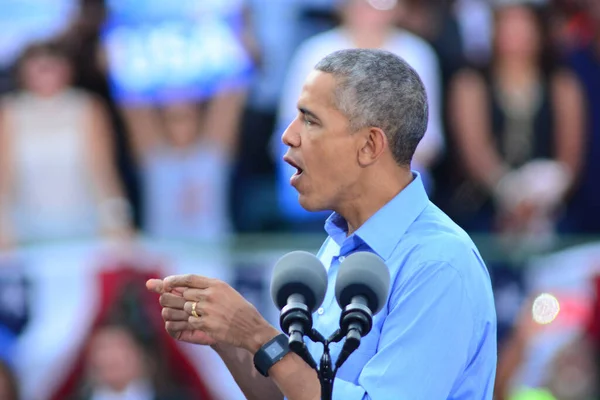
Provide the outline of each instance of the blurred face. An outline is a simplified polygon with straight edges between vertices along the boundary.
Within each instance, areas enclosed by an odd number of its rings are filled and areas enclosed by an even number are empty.
[[[64,89],[69,85],[71,76],[71,70],[68,62],[61,57],[50,55],[39,54],[31,57],[25,61],[20,72],[25,88],[30,91],[43,96],[50,96],[58,93]]]
[[[522,58],[530,58],[534,57],[539,53],[541,45],[541,36],[536,21],[535,15],[529,10],[522,7],[514,6],[499,10],[496,21],[495,38],[498,54],[503,57]]]
[[[168,141],[173,145],[177,147],[186,147],[194,142],[200,130],[198,112],[194,104],[185,104],[173,104],[166,107],[163,111],[167,137]]]
[[[396,0],[347,0],[342,10],[342,16],[345,24],[351,28],[356,29],[361,31],[386,29],[392,26],[396,21]]]
[[[336,108],[334,92],[336,84],[333,75],[314,70],[306,80],[298,102],[299,111],[296,118],[288,127],[282,137],[283,143],[290,147],[283,159],[297,170],[289,182],[298,190],[300,204],[309,211],[336,210],[344,201],[348,200],[360,174],[360,169],[357,159],[359,148],[359,135],[351,133],[348,118]]]
[[[143,364],[143,355],[141,350],[136,344],[131,336],[127,331],[117,328],[108,328],[100,331],[95,335],[91,342],[88,358],[92,378],[97,385],[108,387],[116,391],[121,391],[126,388],[128,384],[143,377],[145,372]]]

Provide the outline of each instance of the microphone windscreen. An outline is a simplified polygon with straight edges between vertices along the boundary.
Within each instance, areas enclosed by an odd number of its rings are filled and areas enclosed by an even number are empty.
[[[302,251],[294,251],[283,256],[275,265],[271,281],[271,295],[274,303],[281,310],[287,303],[288,297],[293,294],[301,294],[305,299],[305,303],[312,314],[323,302],[327,288],[328,280],[326,271],[320,260],[314,255],[308,252]]]
[[[335,291],[336,298],[340,308],[344,309],[351,301],[354,296],[363,296],[367,298],[368,306],[375,316],[383,307],[387,300],[390,283],[390,275],[389,270],[383,260],[375,254],[368,252],[358,252],[350,255],[341,263],[336,280]]]

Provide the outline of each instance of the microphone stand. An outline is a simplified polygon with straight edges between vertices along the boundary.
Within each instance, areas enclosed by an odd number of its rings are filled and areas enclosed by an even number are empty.
[[[338,370],[350,355],[359,346],[361,337],[357,331],[352,330],[346,336],[339,329],[326,340],[317,330],[313,329],[306,335],[314,342],[323,344],[324,350],[320,361],[319,368],[316,367],[316,363],[308,351],[303,341],[300,347],[294,339],[294,346],[290,337],[290,349],[304,359],[306,363],[317,372],[321,386],[321,400],[331,400],[332,396],[334,381]],[[345,337],[346,341],[336,363],[334,369],[329,347],[331,343],[336,343],[341,341]]]
[[[306,305],[290,299],[285,307],[281,310],[280,323],[283,330],[289,334],[289,349],[298,355],[313,369],[317,372],[321,387],[321,400],[331,400],[335,377],[339,369],[352,353],[359,347],[362,336],[367,334],[371,330],[372,322],[372,315],[369,309],[363,304],[349,304],[343,311],[340,318],[341,329],[336,330],[327,340],[316,329],[312,328],[312,318]],[[323,344],[324,349],[318,369],[314,359],[308,350],[304,340],[306,334],[313,342]],[[331,343],[337,343],[346,338],[334,367],[332,361],[329,347]]]

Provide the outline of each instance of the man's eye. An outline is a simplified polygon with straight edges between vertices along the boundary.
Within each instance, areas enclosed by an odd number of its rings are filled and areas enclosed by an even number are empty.
[[[310,126],[314,123],[313,122],[306,118],[304,118],[304,121],[305,125]]]

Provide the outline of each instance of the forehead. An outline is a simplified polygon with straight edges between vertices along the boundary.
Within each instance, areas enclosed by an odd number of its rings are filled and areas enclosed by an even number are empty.
[[[308,76],[305,81],[299,98],[298,105],[300,108],[304,107],[319,108],[336,109],[335,104],[335,94],[336,82],[333,75],[321,71],[313,70]]]

